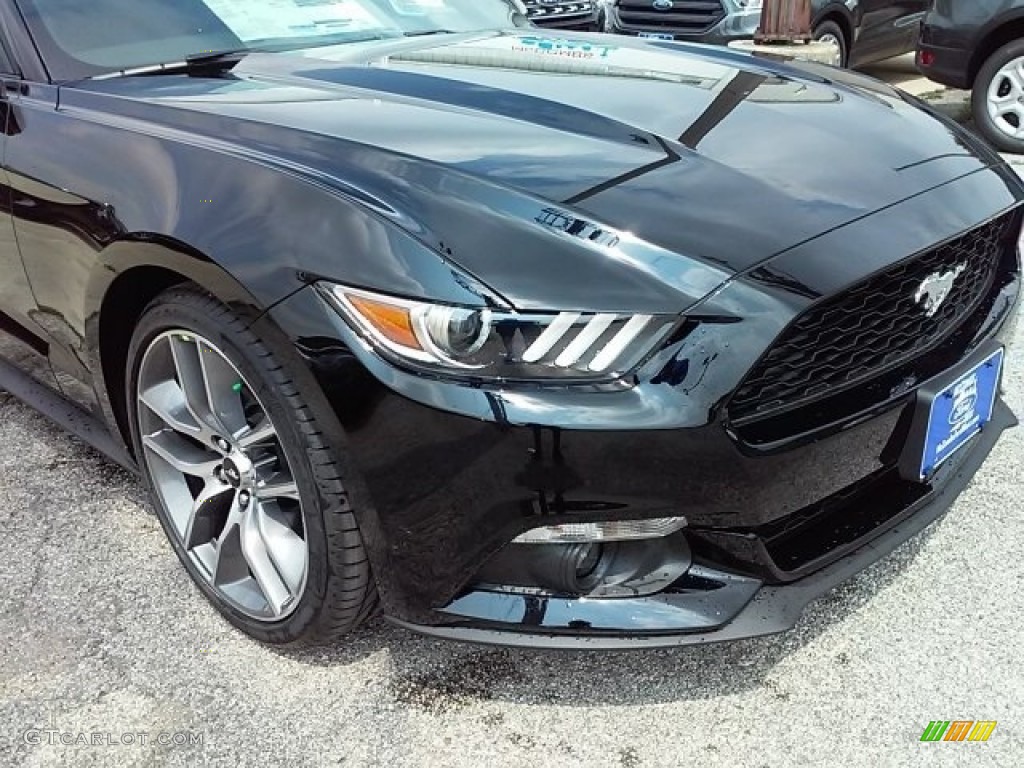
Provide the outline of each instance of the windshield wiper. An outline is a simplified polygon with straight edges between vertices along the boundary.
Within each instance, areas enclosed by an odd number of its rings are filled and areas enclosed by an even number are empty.
[[[457,34],[454,30],[439,28],[435,29],[419,30],[402,33],[404,37],[415,37],[448,34]]]
[[[160,63],[131,68],[96,76],[90,79],[97,80],[121,77],[184,73],[201,77],[214,75],[229,71],[248,54],[260,50],[252,48],[239,48],[214,51],[206,51],[188,55],[183,61]]]
[[[254,52],[253,48],[245,48],[227,49],[215,51],[206,51],[188,55],[185,60],[185,64],[189,69],[202,68],[212,68],[218,71],[232,68],[248,54]]]

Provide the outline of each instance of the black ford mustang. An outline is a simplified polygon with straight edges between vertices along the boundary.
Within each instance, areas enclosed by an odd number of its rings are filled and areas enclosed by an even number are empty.
[[[392,621],[440,636],[517,644],[606,647],[693,643],[771,633],[793,625],[805,604],[934,520],[970,478],[1013,417],[998,395],[1003,350],[1018,297],[1022,186],[996,154],[894,90],[858,75],[696,46],[581,34],[549,38],[525,25],[519,4],[497,0],[323,0],[172,0],[3,0],[3,219],[0,223],[0,383],[145,477],[172,546],[198,587],[231,622],[258,639],[276,643],[327,641],[362,622],[379,603]]]

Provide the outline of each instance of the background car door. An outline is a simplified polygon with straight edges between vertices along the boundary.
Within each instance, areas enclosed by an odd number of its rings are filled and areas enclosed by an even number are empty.
[[[852,63],[864,60],[875,60],[889,56],[894,56],[911,50],[914,46],[920,19],[927,8],[928,0],[860,0],[859,4],[862,10],[860,34],[857,40]]]

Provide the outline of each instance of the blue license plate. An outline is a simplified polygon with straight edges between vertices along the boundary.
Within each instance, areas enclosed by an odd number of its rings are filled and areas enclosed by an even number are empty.
[[[638,37],[642,38],[662,40],[674,40],[674,34],[651,32],[639,32]]]
[[[997,396],[1004,353],[1004,349],[1000,349],[939,392],[934,398],[930,409],[920,473],[922,479],[926,478],[977,434],[991,418]]]

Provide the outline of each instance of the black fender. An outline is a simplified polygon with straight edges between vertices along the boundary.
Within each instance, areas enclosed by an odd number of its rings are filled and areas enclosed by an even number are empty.
[[[26,128],[8,141],[6,158],[15,222],[25,265],[49,330],[42,328],[61,367],[92,386],[103,417],[125,429],[111,396],[123,384],[104,373],[100,340],[106,302],[119,281],[141,269],[194,282],[251,320],[322,275],[369,288],[386,286],[396,293],[458,303],[501,302],[480,283],[459,272],[445,256],[374,208],[374,202],[316,176],[312,169],[276,161],[265,153],[227,137],[215,139],[197,125],[191,132],[137,119],[127,108],[117,115],[107,95],[72,95],[55,87],[33,85],[13,100],[14,122]],[[139,312],[155,294],[148,295],[134,309]],[[224,124],[245,131],[238,121],[226,120]]]

